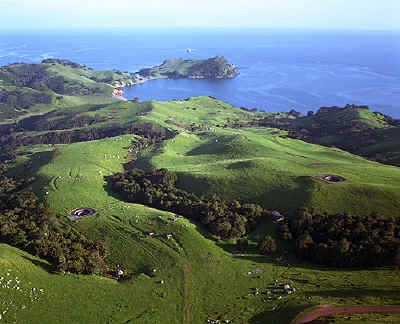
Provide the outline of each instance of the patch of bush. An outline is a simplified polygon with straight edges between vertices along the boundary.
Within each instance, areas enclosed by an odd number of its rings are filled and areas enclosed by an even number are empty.
[[[34,105],[39,104],[50,104],[52,101],[52,95],[48,93],[44,92],[40,92],[26,91],[22,89],[10,90],[0,89],[0,103],[10,108],[15,109],[13,108],[22,109],[28,109]]]
[[[270,213],[259,205],[253,204],[242,204],[237,201],[229,202],[218,196],[206,197],[199,198],[195,195],[179,189],[175,187],[176,179],[176,175],[163,169],[146,172],[138,169],[135,169],[116,174],[108,179],[113,190],[118,193],[127,201],[138,203],[179,214],[196,221],[200,221],[213,234],[225,239],[244,236],[249,230],[254,229],[261,219],[268,217]]]
[[[292,234],[296,241],[296,248],[298,256],[304,259],[325,265],[340,267],[373,267],[387,265],[395,265],[400,266],[400,218],[384,218],[374,215],[367,217],[352,216],[347,214],[339,214],[331,215],[315,213],[302,209],[290,223],[282,226],[282,231],[284,238],[288,239]]]

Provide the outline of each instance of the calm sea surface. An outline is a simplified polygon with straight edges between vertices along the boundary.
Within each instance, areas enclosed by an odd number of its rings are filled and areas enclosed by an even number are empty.
[[[39,62],[43,59],[52,57],[68,59],[98,69],[116,69],[133,72],[145,67],[157,65],[170,58],[206,58],[222,54],[232,63],[240,66],[240,76],[233,80],[212,81],[202,80],[156,80],[127,89],[125,93],[128,98],[138,97],[142,100],[169,100],[201,95],[211,95],[240,107],[256,108],[267,111],[286,111],[294,108],[300,111],[314,110],[322,106],[343,105],[350,103],[369,105],[373,109],[400,118],[400,33],[390,32],[352,32],[336,31],[314,32],[310,31],[234,30],[151,30],[115,30],[111,31],[7,32],[0,32],[0,65],[16,62]],[[193,48],[192,53],[187,53],[186,48]]]

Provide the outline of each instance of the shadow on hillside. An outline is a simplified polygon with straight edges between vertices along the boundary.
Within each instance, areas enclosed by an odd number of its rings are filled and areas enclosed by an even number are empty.
[[[40,169],[45,166],[49,164],[53,159],[56,151],[45,151],[41,152],[34,153],[28,156],[28,160],[22,163],[18,163],[15,167],[10,170],[8,174],[9,176],[27,180],[30,179],[34,179],[34,181],[28,181],[28,189],[33,191],[38,197],[42,198],[45,193],[49,189],[51,181],[50,178],[40,174]]]
[[[121,196],[121,195],[112,189],[112,177],[115,175],[112,175],[108,176],[104,176],[104,179],[105,183],[103,187],[105,191],[106,191],[108,195],[120,201],[125,202],[126,202]]]
[[[290,187],[274,188],[265,188],[263,193],[255,197],[255,201],[260,203],[265,208],[271,210],[278,210],[286,216],[291,216],[300,208],[308,206],[312,198],[313,192],[316,188],[316,183],[310,176],[298,176],[291,179],[292,184]]]
[[[56,273],[56,270],[54,266],[48,263],[35,259],[32,258],[27,256],[22,256],[24,259],[41,268],[47,272],[52,274]]]
[[[10,175],[18,175],[18,177],[34,177],[39,171],[42,167],[50,163],[54,157],[56,151],[45,151],[43,152],[39,152],[30,154],[28,160],[23,163],[20,163],[14,168],[10,171]]]
[[[246,260],[250,261],[254,263],[274,263],[277,256],[276,254],[272,255],[266,255],[258,254],[257,247],[254,245],[249,246],[246,248],[239,248],[236,244],[230,243],[226,243],[216,242],[216,245],[225,251],[231,254],[234,259]]]
[[[305,304],[303,305],[282,305],[278,306],[275,310],[272,310],[273,305],[266,304],[266,310],[256,315],[249,320],[249,324],[263,324],[267,323],[272,324],[288,324],[300,313],[310,306]]]
[[[324,298],[350,298],[348,297],[357,298],[365,298],[369,296],[372,297],[384,296],[386,300],[389,298],[397,301],[395,302],[400,303],[400,297],[398,289],[365,289],[362,287],[356,287],[352,288],[342,288],[344,289],[339,288],[330,290],[321,290],[315,291],[305,292],[306,295],[310,295],[317,296]]]
[[[289,186],[280,187],[270,187],[262,182],[258,184],[259,188],[257,194],[250,197],[243,197],[239,199],[241,203],[256,203],[269,210],[277,210],[287,216],[293,215],[299,208],[308,206],[311,201],[313,193],[316,189],[317,184],[313,178],[306,176],[288,178]],[[205,195],[209,196],[216,194],[228,200],[234,200],[238,193],[244,191],[241,189],[252,185],[252,183],[238,177],[238,180],[224,182],[223,186],[218,178],[199,176],[184,172],[177,172],[178,177],[177,186],[178,188],[195,194],[199,196]],[[225,188],[235,188],[239,186],[241,187],[238,191]]]

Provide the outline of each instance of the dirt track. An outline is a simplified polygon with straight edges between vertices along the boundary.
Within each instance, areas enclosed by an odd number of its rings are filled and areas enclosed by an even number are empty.
[[[321,317],[340,314],[368,313],[400,313],[400,306],[360,306],[338,307],[328,305],[324,305],[316,309],[305,314],[299,319],[296,322],[296,324],[305,324],[310,322]]]

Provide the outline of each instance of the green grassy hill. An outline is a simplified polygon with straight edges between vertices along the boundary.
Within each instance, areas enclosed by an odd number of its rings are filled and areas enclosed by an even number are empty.
[[[129,84],[134,82],[136,77],[129,73],[117,71],[97,71],[87,67],[66,60],[48,59],[39,64],[26,64],[20,63],[7,65],[0,68],[0,105],[1,109],[0,118],[0,123],[8,123],[33,114],[36,115],[53,109],[57,109],[90,103],[90,104],[113,102],[112,92],[114,88],[128,83]]]
[[[254,245],[250,245],[245,255],[241,256],[230,253],[236,249],[232,242],[215,241],[208,238],[201,228],[184,219],[176,221],[170,220],[173,215],[142,206],[123,202],[111,195],[105,186],[104,176],[121,171],[128,146],[134,137],[127,135],[98,141],[61,145],[55,151],[47,146],[36,146],[20,163],[31,163],[31,169],[24,168],[26,173],[38,177],[32,188],[47,201],[51,209],[63,215],[66,222],[72,209],[83,206],[96,208],[97,214],[75,222],[74,226],[91,238],[104,239],[110,248],[109,263],[121,264],[126,272],[134,275],[134,279],[120,283],[103,277],[47,273],[46,262],[4,244],[0,245],[0,276],[13,281],[10,288],[0,288],[2,300],[13,301],[12,307],[0,306],[8,310],[4,317],[5,322],[36,323],[165,323],[203,323],[208,319],[226,319],[235,323],[288,323],[301,311],[313,305],[329,303],[340,305],[357,303],[378,304],[395,304],[400,302],[397,291],[400,287],[398,272],[389,270],[353,271],[339,271],[313,267],[293,261],[291,267],[276,266],[272,258],[256,254]],[[273,279],[293,284],[297,289],[297,294],[277,300],[278,294],[270,301],[261,295],[254,295],[252,288],[256,287],[263,291],[269,288]],[[36,301],[32,288],[43,289]],[[19,290],[13,289],[15,277],[19,280]],[[168,240],[164,234],[173,232],[173,237]],[[152,237],[146,234],[152,230],[157,234]],[[254,138],[261,135],[254,129]],[[176,142],[185,136],[179,135]],[[305,296],[312,296],[311,301]]]
[[[197,134],[182,133],[169,141],[156,152],[151,152],[137,163],[146,167],[166,168],[179,173],[179,185],[189,191],[199,194],[219,193],[229,199],[237,199],[249,202],[257,202],[270,209],[276,209],[292,214],[298,207],[311,207],[321,211],[330,213],[343,212],[365,215],[375,212],[389,216],[396,214],[400,199],[400,172],[398,168],[373,163],[343,151],[305,143],[300,141],[280,137],[278,132],[270,129],[250,128],[237,130],[218,130],[214,132],[204,132]],[[339,175],[347,179],[342,183],[327,183],[317,177],[325,174]]]
[[[269,209],[277,209],[290,214],[300,207],[310,207],[327,213],[348,212],[353,214],[368,215],[374,212],[388,216],[396,214],[400,204],[400,173],[398,168],[372,162],[338,149],[314,145],[286,137],[287,133],[278,129],[262,127],[245,127],[249,122],[262,118],[265,114],[245,111],[235,108],[230,105],[208,97],[199,97],[184,101],[175,101],[164,103],[152,101],[143,103],[125,102],[94,106],[88,105],[53,111],[42,116],[23,120],[19,125],[25,132],[19,136],[24,143],[48,143],[53,144],[94,139],[133,132],[139,125],[150,124],[156,129],[171,133],[175,131],[178,135],[149,150],[137,161],[137,165],[144,168],[167,168],[179,174],[179,185],[183,188],[198,194],[218,193],[227,198],[259,203]],[[327,174],[339,175],[346,180],[341,183],[327,183],[318,177]],[[230,125],[243,125],[238,128],[231,128]],[[64,138],[71,138],[65,142]]]
[[[335,146],[351,152],[383,163],[400,166],[400,124],[398,120],[395,120],[378,112],[374,112],[365,107],[361,107],[348,105],[344,108],[337,108],[337,107],[321,109],[315,114],[310,116],[295,119],[290,122],[289,128],[292,137],[328,146]]]
[[[122,171],[128,165],[144,169],[165,168],[177,174],[179,187],[199,195],[219,194],[229,200],[260,203],[267,209],[280,211],[290,218],[299,207],[306,207],[329,213],[349,213],[365,216],[375,212],[380,215],[397,217],[400,206],[400,168],[370,161],[329,145],[339,145],[352,134],[358,134],[350,145],[364,143],[369,138],[375,141],[359,147],[358,154],[387,154],[387,159],[397,159],[398,122],[380,114],[353,107],[325,112],[302,118],[290,113],[273,114],[239,109],[211,97],[199,97],[181,101],[161,102],[110,101],[113,88],[130,81],[130,73],[95,71],[68,61],[48,60],[39,65],[13,65],[0,69],[2,99],[0,121],[11,123],[0,128],[3,148],[14,148],[17,155],[15,165],[10,164],[9,176],[34,179],[25,190],[33,190],[59,218],[90,239],[105,241],[108,253],[106,260],[110,270],[121,266],[130,279],[118,282],[109,277],[87,276],[53,272],[48,262],[0,242],[0,320],[6,323],[204,323],[212,318],[231,323],[291,323],[300,312],[320,304],[347,305],[399,305],[400,271],[391,268],[368,270],[342,270],[317,267],[299,260],[292,252],[294,243],[280,240],[277,231],[279,225],[265,219],[254,232],[248,233],[249,245],[244,248],[237,245],[236,239],[224,241],[210,235],[201,224],[196,224],[184,218],[175,219],[173,214],[122,201],[108,186],[106,177]],[[269,256],[257,254],[257,241],[267,235],[276,238],[281,249],[279,253]],[[81,206],[96,210],[94,215],[71,222],[70,213]],[[273,285],[274,280],[294,286],[297,293],[288,296]],[[339,175],[346,181],[334,183],[320,179],[324,175]],[[15,110],[22,97],[35,104]],[[282,257],[286,261],[279,266],[275,257]],[[311,144],[290,136],[325,145]],[[139,152],[132,149],[144,142]],[[26,92],[29,96],[17,97]]]

